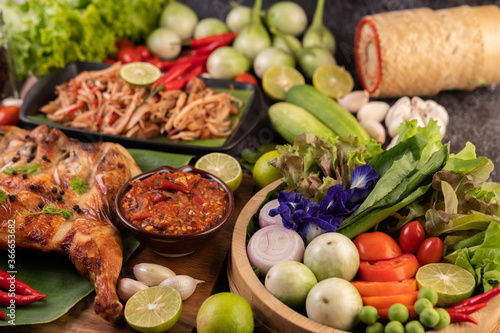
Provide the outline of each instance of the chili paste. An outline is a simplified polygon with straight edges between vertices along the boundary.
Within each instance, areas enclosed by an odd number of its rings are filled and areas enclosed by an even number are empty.
[[[160,234],[177,235],[193,234],[207,229],[218,224],[222,219],[228,207],[228,194],[216,181],[203,178],[198,174],[181,171],[170,173],[156,173],[145,179],[131,182],[131,188],[122,199],[122,207],[127,219],[137,226],[146,230]]]

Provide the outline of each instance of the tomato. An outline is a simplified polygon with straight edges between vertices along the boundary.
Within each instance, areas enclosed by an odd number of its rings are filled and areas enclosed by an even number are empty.
[[[259,86],[259,84],[257,80],[252,74],[248,73],[242,73],[238,75],[232,80],[239,82],[243,82],[248,83],[258,86]]]
[[[159,57],[155,55],[155,56],[148,59],[145,61],[152,64],[161,70],[164,70],[164,63],[163,61],[159,59]]]
[[[118,52],[118,56],[117,57],[119,61],[123,64],[125,64],[133,62],[137,62],[141,61],[141,57],[140,56],[134,49],[128,48],[127,49],[123,49]]]
[[[389,259],[394,258],[401,255],[402,251],[398,244],[392,237],[385,233],[381,232],[371,232],[367,233],[363,233],[357,236],[353,241],[357,248],[360,256],[360,260],[378,260]]]
[[[106,64],[113,64],[117,61],[111,58],[107,58],[102,61],[102,62]]]
[[[354,280],[350,282],[358,291],[362,297],[381,296],[389,296],[394,295],[405,294],[417,291],[417,286],[415,278],[411,278],[400,281],[377,282]]]
[[[130,41],[126,39],[121,39],[116,42],[116,47],[117,47],[119,51],[123,49],[133,49],[134,47],[133,43]]]
[[[417,253],[417,257],[418,261],[422,266],[430,263],[437,263],[441,261],[443,253],[443,243],[440,238],[436,237],[430,237],[425,239],[419,247]]]
[[[399,236],[399,244],[403,252],[412,253],[416,253],[420,245],[425,239],[425,233],[424,229],[419,221],[413,221],[406,224],[402,229]]]
[[[19,121],[19,114],[20,108],[17,106],[11,105],[13,106],[6,106],[1,108],[0,111],[0,125],[17,125]]]
[[[388,308],[392,305],[398,303],[408,306],[413,306],[416,301],[417,301],[418,297],[418,290],[410,293],[397,295],[387,296],[362,297],[363,302],[364,306],[369,305],[373,306],[378,309]]]
[[[150,50],[144,45],[137,45],[135,48],[136,54],[137,52],[140,56],[142,61],[146,61],[152,57],[151,54]]]
[[[389,308],[383,308],[379,309],[376,310],[378,310],[378,314],[381,318],[388,319],[388,316]],[[414,306],[412,305],[405,305],[408,309],[408,311],[411,318],[415,313]]]
[[[416,257],[412,254],[407,253],[391,259],[374,261],[360,261],[359,269],[358,271],[360,280],[365,281],[373,281],[377,282],[390,281],[399,281],[414,277],[420,265]]]

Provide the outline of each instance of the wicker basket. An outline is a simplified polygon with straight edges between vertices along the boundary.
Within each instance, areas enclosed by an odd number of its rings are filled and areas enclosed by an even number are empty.
[[[245,206],[237,219],[233,233],[230,255],[227,268],[229,284],[231,292],[241,295],[250,303],[254,313],[256,332],[314,332],[337,333],[345,332],[321,324],[306,317],[291,309],[269,293],[253,271],[247,256],[246,247],[247,227],[250,219],[257,211],[269,191],[273,190],[281,181],[277,181],[258,192]],[[438,332],[443,333],[478,333],[499,332],[500,324],[500,296],[489,302],[489,306],[472,315],[480,322],[478,326],[468,323],[454,324]]]

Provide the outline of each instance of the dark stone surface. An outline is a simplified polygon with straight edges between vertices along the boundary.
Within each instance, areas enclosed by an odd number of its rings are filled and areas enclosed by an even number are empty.
[[[432,98],[447,109],[450,116],[450,120],[444,142],[451,141],[451,152],[457,152],[462,149],[468,140],[476,146],[478,156],[486,156],[491,159],[497,168],[492,174],[491,180],[500,182],[500,89],[493,86],[479,88],[472,92],[458,91],[445,91]],[[448,8],[466,4],[473,6],[496,4],[500,6],[500,1],[468,1],[422,0],[414,1],[386,0],[376,1],[370,0],[338,1],[326,0],[324,18],[324,22],[332,31],[336,38],[338,46],[335,56],[339,64],[344,66],[349,70],[356,82],[355,90],[361,88],[354,63],[354,36],[357,24],[362,17],[366,15],[390,11],[413,8],[428,7],[434,9]],[[216,17],[224,19],[231,8],[230,1],[214,0],[183,0],[198,13],[200,18],[209,17]],[[272,142],[280,142],[280,138],[270,127],[265,118],[254,134],[243,142],[233,153],[237,156],[243,148],[255,148],[262,144]],[[304,7],[310,22],[317,2],[312,0],[299,0],[295,2]],[[253,0],[239,0],[233,2],[249,6],[253,5]],[[267,8],[277,1],[263,0],[263,9]],[[394,100],[387,100],[391,105]]]

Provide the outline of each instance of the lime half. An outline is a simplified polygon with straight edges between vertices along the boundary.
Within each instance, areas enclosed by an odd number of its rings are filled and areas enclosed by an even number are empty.
[[[221,153],[209,153],[199,158],[194,167],[203,170],[213,174],[218,177],[226,183],[233,193],[238,188],[241,183],[242,179],[242,169],[238,161],[233,157],[227,154]]]
[[[416,274],[416,279],[419,290],[425,286],[433,287],[437,292],[439,296],[437,306],[444,307],[448,307],[468,298],[472,295],[476,284],[474,276],[468,271],[463,268],[456,265],[445,263],[432,263],[420,267]]]
[[[147,86],[152,84],[158,80],[161,75],[161,71],[155,66],[149,63],[145,62],[134,62],[127,64],[123,65],[120,70],[120,75],[124,81],[132,85],[139,86]]]
[[[347,94],[352,91],[354,84],[351,74],[344,68],[340,66],[332,64],[327,64],[320,66],[314,71],[312,79],[313,86],[324,94],[332,98],[336,99],[346,95]]]
[[[262,86],[264,91],[271,99],[276,100],[284,100],[287,92],[290,88],[296,85],[300,85],[305,84],[305,80],[303,75],[296,69],[292,67],[288,66],[272,66],[265,71],[262,80]]]
[[[182,310],[182,301],[180,293],[176,290],[167,286],[157,286],[142,290],[133,295],[126,303],[124,314],[127,323],[136,330],[142,332],[163,332],[173,327],[180,317]]]

